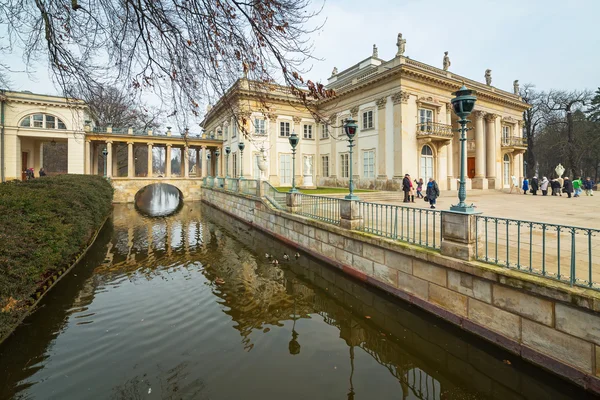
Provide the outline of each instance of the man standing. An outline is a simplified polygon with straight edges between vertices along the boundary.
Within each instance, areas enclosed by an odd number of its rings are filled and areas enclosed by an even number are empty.
[[[440,194],[439,187],[437,183],[433,178],[429,178],[429,181],[427,185],[426,194],[430,204],[430,208],[435,209],[436,200],[439,196]]]
[[[583,182],[583,186],[586,192],[586,195],[589,196],[593,196],[593,187],[594,183],[591,179],[590,177],[587,177],[585,181]]]
[[[532,193],[533,195],[537,195],[537,192],[539,188],[539,184],[538,177],[536,176],[534,176],[531,181],[531,187]]]
[[[406,174],[402,182],[402,190],[404,193],[404,203],[406,203],[410,202],[409,197],[409,196],[411,185],[409,174]]]
[[[565,193],[567,193],[568,198],[571,198],[571,194],[573,193],[573,182],[567,177],[564,178],[563,189]]]

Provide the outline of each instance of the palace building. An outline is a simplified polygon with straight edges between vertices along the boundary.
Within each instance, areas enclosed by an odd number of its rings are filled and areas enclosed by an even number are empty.
[[[290,186],[292,182],[292,152],[288,139],[293,131],[301,138],[296,153],[296,185],[301,186],[347,186],[350,171],[348,145],[342,126],[346,119],[353,118],[359,125],[353,155],[353,171],[356,187],[397,191],[405,174],[410,174],[413,179],[434,177],[442,190],[456,189],[460,168],[460,153],[457,117],[451,111],[450,101],[453,93],[463,85],[476,91],[477,100],[468,130],[466,168],[468,176],[467,188],[482,189],[498,189],[510,186],[512,175],[521,181],[523,174],[523,154],[526,150],[526,142],[523,138],[523,111],[530,107],[518,96],[518,80],[512,93],[491,86],[491,70],[485,72],[485,84],[455,74],[448,70],[450,64],[447,53],[441,69],[404,57],[405,40],[399,35],[397,56],[388,61],[379,59],[375,45],[371,56],[342,71],[334,69],[326,87],[337,92],[334,97],[318,101],[315,105],[318,115],[323,115],[328,123],[317,123],[311,112],[284,87],[272,85],[268,88],[243,78],[237,81],[224,96],[207,113],[202,125],[209,136],[222,138],[231,151],[222,175],[239,176],[242,170],[245,178],[260,178],[259,159],[263,156],[268,166],[266,178],[275,186]],[[245,143],[243,158],[238,146],[240,140]],[[248,137],[239,134],[242,123]]]

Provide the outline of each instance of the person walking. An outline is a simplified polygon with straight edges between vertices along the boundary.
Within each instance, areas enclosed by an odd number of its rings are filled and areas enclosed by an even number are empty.
[[[426,191],[426,195],[428,199],[430,204],[430,208],[435,209],[436,200],[439,196],[440,194],[439,187],[437,183],[433,178],[429,178],[429,181],[427,185]]]
[[[416,191],[417,195],[417,199],[421,199],[424,197],[422,193],[424,182],[423,183],[423,178],[419,178],[419,181],[415,180],[415,182],[417,186]]]
[[[529,190],[529,181],[527,177],[525,177],[523,181],[522,190],[523,188],[523,194],[526,195]]]
[[[560,190],[560,182],[556,179],[552,179],[550,183],[550,186],[552,191],[551,195],[553,196],[557,196],[559,194]]]
[[[533,195],[537,195],[537,191],[539,190],[539,182],[537,176],[534,176],[531,181],[531,190]]]
[[[583,181],[582,183],[581,177],[578,178],[572,181],[574,190],[574,197],[580,197],[580,195],[582,191]]]
[[[404,193],[404,203],[408,203],[409,201],[409,195],[411,184],[411,182],[408,174],[406,174],[402,182],[402,190]]]
[[[564,180],[563,187],[563,191],[567,194],[568,198],[571,198],[571,194],[573,193],[573,182],[567,177],[565,177]]]
[[[593,196],[593,191],[594,181],[592,181],[590,177],[587,177],[585,181],[583,182],[583,186],[586,192],[586,195],[589,196]]]
[[[549,181],[548,180],[546,177],[543,177],[542,180],[540,187],[543,196],[547,196],[548,190]]]

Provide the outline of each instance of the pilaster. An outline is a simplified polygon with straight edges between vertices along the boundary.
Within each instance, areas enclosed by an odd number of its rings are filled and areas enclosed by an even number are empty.
[[[378,139],[377,162],[377,179],[381,179],[383,180],[387,179],[386,166],[386,132],[385,128],[386,116],[386,112],[387,96],[385,96],[376,100],[377,110],[377,125]]]
[[[486,124],[486,169],[489,187],[495,187],[496,175],[496,119],[498,116],[490,113],[485,116]]]
[[[393,94],[391,97],[393,104],[393,144],[394,170],[393,177],[400,180],[404,175],[405,166],[403,163],[402,150],[402,104],[407,104],[409,97],[409,93],[402,91],[400,91]]]

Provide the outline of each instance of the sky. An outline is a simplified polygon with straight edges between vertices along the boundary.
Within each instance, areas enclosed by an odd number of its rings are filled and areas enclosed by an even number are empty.
[[[484,82],[484,73],[487,68],[492,70],[492,85],[511,92],[513,80],[518,79],[521,84],[532,83],[540,90],[559,89],[596,90],[600,85],[600,31],[599,27],[600,0],[463,0],[459,2],[445,0],[327,0],[316,22],[325,22],[322,30],[314,36],[314,55],[317,59],[305,66],[311,70],[303,76],[316,81],[326,82],[334,66],[342,70],[371,55],[373,43],[378,46],[380,59],[388,60],[396,56],[396,36],[400,31],[407,41],[405,56],[441,68],[444,51],[448,51],[452,65],[450,71],[477,81]],[[32,77],[22,73],[11,76],[13,90],[29,90],[36,93],[59,94],[49,78],[47,67],[40,63]],[[24,69],[19,54],[4,55],[4,61],[20,69]],[[323,4],[317,0],[313,0],[315,7]]]

